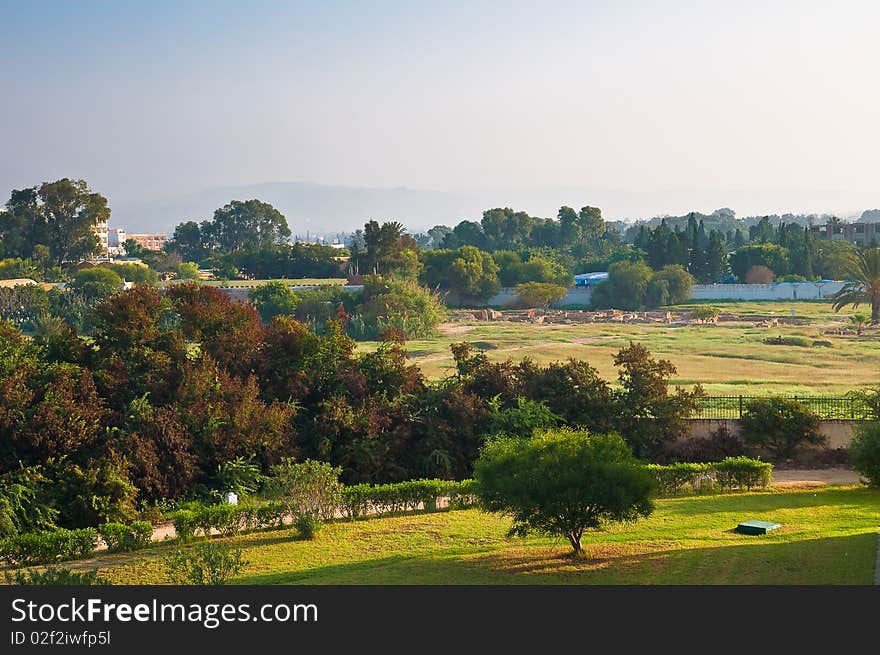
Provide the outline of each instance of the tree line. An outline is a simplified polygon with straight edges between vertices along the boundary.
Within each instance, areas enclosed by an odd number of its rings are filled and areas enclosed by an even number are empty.
[[[223,464],[242,457],[266,472],[285,457],[321,460],[342,468],[343,481],[381,483],[424,477],[467,479],[480,448],[491,433],[530,434],[534,428],[567,425],[602,432],[619,431],[640,458],[657,457],[679,434],[701,391],[670,390],[667,382],[676,369],[668,362],[654,359],[639,343],[621,349],[614,360],[621,373],[616,388],[586,362],[576,360],[539,366],[530,361],[494,363],[467,343],[454,345],[455,374],[433,383],[409,363],[398,331],[386,330],[376,352],[359,353],[345,331],[345,314],[327,321],[320,334],[294,318],[280,315],[265,323],[252,305],[234,302],[219,289],[183,283],[163,291],[144,286],[113,295],[93,308],[93,332],[87,341],[63,321],[46,326],[30,339],[9,323],[0,323],[0,515],[6,523],[27,530],[53,514],[60,526],[75,527],[129,519],[142,505],[168,499],[197,497],[216,485]]]

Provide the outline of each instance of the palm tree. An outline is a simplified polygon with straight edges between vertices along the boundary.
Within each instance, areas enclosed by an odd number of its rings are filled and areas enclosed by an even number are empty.
[[[833,296],[834,303],[833,307],[836,312],[849,304],[856,308],[862,303],[871,304],[871,320],[872,324],[880,323],[880,248],[870,248],[850,257],[846,271],[847,281],[843,288]]]
[[[850,317],[850,321],[855,327],[857,332],[857,336],[860,336],[865,325],[868,321],[868,316],[864,313],[860,312],[854,314]]]

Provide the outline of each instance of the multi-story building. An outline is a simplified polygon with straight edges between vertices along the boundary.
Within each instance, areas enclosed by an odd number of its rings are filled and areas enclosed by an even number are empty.
[[[126,238],[135,242],[146,250],[161,251],[169,240],[169,234],[153,233],[151,234],[128,234]]]
[[[99,241],[99,255],[103,256],[107,254],[109,245],[108,242],[109,230],[108,223],[106,220],[98,223],[92,228]]]
[[[108,253],[112,256],[124,255],[124,245],[126,238],[126,232],[124,228],[109,228],[108,233]]]
[[[816,239],[845,241],[861,247],[880,243],[880,222],[860,222],[856,223],[830,222],[823,225],[814,225],[810,227],[810,232]]]

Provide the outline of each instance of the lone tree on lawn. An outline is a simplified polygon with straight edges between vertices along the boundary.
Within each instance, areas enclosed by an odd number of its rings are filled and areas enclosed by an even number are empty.
[[[871,248],[850,256],[846,270],[847,281],[843,288],[833,296],[834,310],[838,311],[849,304],[856,308],[862,303],[871,304],[871,320],[873,324],[880,323],[880,248]]]
[[[485,511],[512,516],[514,523],[508,535],[525,536],[532,531],[566,537],[576,554],[582,553],[581,538],[586,529],[596,529],[608,522],[633,521],[654,511],[651,497],[655,487],[654,479],[645,466],[633,457],[631,450],[619,435],[591,435],[585,430],[564,429],[537,431],[530,439],[514,438],[495,438],[486,444],[474,466],[476,492]]]

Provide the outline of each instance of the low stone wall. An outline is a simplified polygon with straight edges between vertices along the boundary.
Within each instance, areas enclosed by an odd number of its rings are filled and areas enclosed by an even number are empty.
[[[820,424],[820,432],[828,438],[827,447],[832,449],[848,447],[852,438],[854,428],[859,422],[840,420],[823,420]],[[690,428],[690,438],[708,437],[712,433],[718,430],[722,425],[726,425],[731,434],[738,435],[741,429],[739,420],[723,419],[689,419],[688,423]]]
[[[783,282],[771,284],[727,284],[693,285],[691,292],[690,299],[695,300],[813,300],[828,299],[844,286],[843,282],[830,281],[826,282]]]
[[[760,284],[727,284],[693,285],[690,296],[691,300],[816,300],[828,299],[841,289],[844,282],[815,282]],[[571,286],[565,297],[551,305],[555,307],[590,306],[592,287]],[[488,306],[501,307],[512,307],[517,305],[518,299],[512,287],[505,287],[488,301]]]

